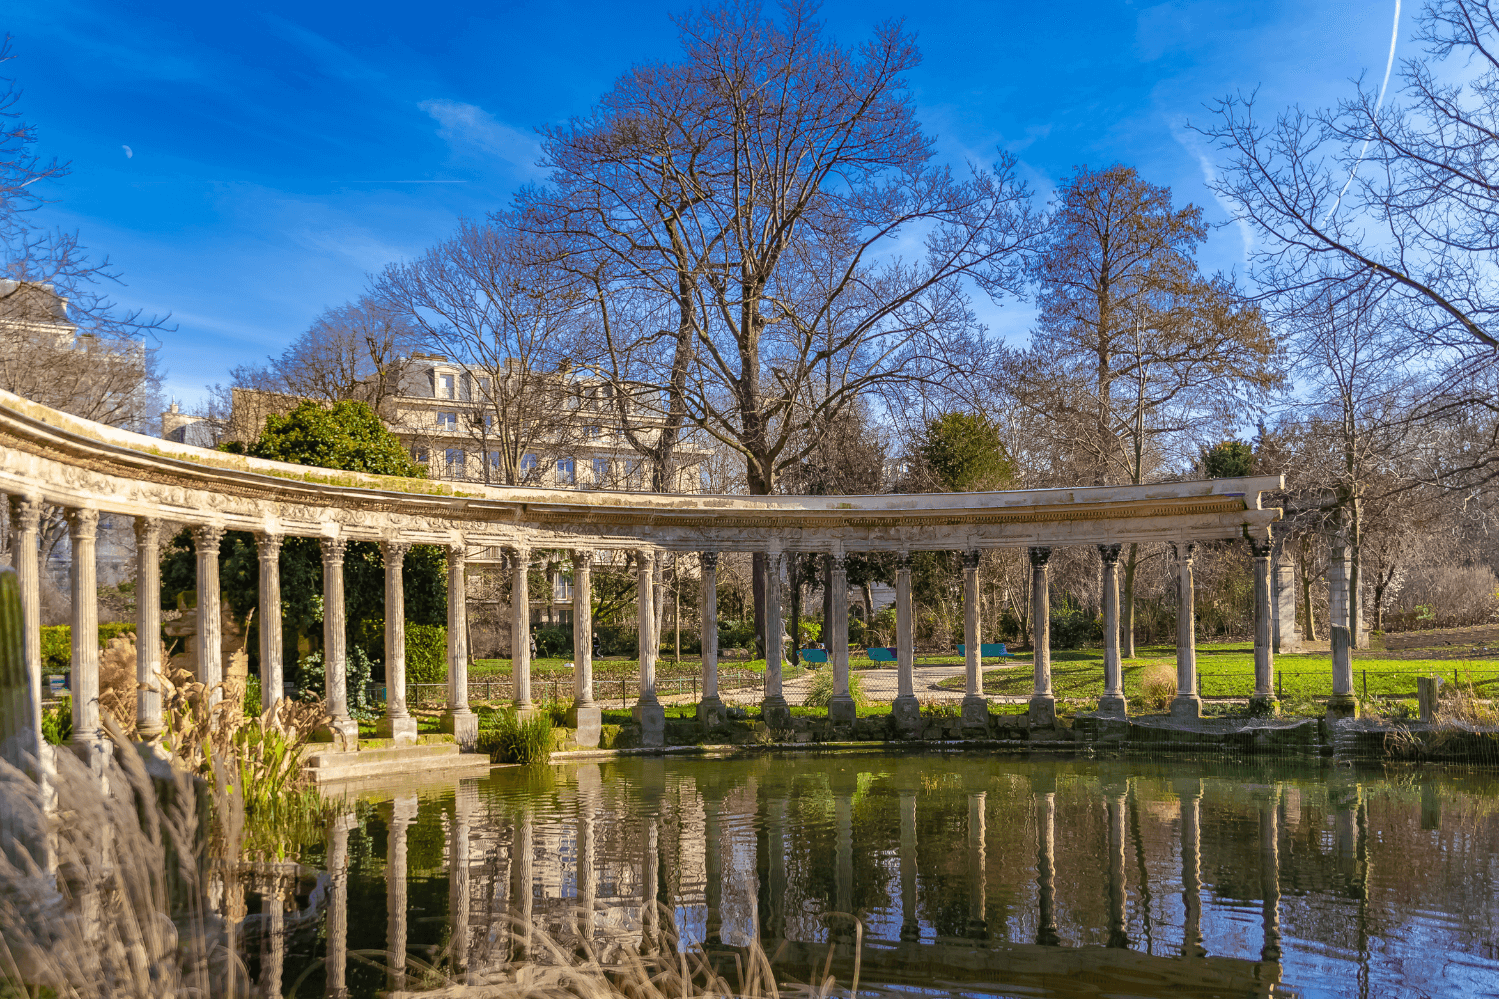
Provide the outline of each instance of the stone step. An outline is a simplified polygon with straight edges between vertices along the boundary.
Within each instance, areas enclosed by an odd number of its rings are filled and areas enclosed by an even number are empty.
[[[316,784],[372,778],[417,778],[433,774],[459,772],[487,773],[491,766],[488,754],[462,753],[454,742],[426,745],[404,746],[350,752],[325,751],[310,755],[303,766]]]
[[[429,758],[458,755],[460,751],[455,742],[395,746],[378,748],[363,748],[356,752],[348,752],[331,749],[313,751],[306,759],[304,765],[309,768],[317,768],[329,766],[346,766],[352,759],[364,763],[376,763],[400,760],[420,760]]]

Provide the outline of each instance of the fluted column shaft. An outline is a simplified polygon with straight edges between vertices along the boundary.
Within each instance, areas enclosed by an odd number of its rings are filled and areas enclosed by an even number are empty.
[[[655,552],[641,549],[637,555],[639,686],[639,704],[658,704],[655,688],[655,667],[659,645],[655,631],[654,594],[654,574]]]
[[[460,747],[472,749],[477,742],[478,718],[469,705],[468,671],[469,655],[467,617],[466,545],[462,541],[446,546],[448,574],[447,639],[448,670],[447,705],[441,723],[443,730],[453,734]],[[529,675],[529,632],[523,628],[519,633],[521,659],[513,661],[514,680],[519,693],[522,672],[528,689]],[[520,584],[524,589],[525,569],[519,571]],[[522,604],[530,611],[522,589]]]
[[[38,754],[43,743],[41,735],[41,699],[40,564],[40,520],[43,504],[38,498],[12,495],[9,499],[10,509],[10,548],[12,568],[16,571],[21,605],[23,656],[30,696],[27,727]]]
[[[591,570],[594,553],[588,549],[577,549],[572,552],[573,580],[574,706],[591,706],[594,700],[593,668],[592,659]]]
[[[357,724],[350,718],[347,679],[347,633],[343,575],[346,541],[341,538],[321,538],[324,606],[323,611],[325,694],[331,729],[344,739],[357,739]]]
[[[1032,595],[1031,606],[1034,673],[1033,680],[1033,693],[1029,703],[1028,718],[1031,728],[1050,728],[1056,724],[1055,699],[1053,692],[1049,640],[1049,562],[1052,548],[1038,546],[1028,549],[1032,568]]]
[[[219,551],[224,529],[216,525],[199,525],[192,529],[196,560],[197,679],[204,684],[210,704],[216,706],[223,698],[222,628],[219,570]]]
[[[139,737],[144,740],[154,739],[163,729],[160,603],[160,546],[161,522],[154,518],[137,517],[134,524],[136,543],[136,726]]]
[[[914,627],[911,588],[911,560],[909,555],[902,554],[897,563],[896,588],[896,633],[898,680],[898,697],[914,699]]]
[[[764,592],[765,651],[766,661],[764,697],[762,704],[762,718],[767,725],[779,728],[789,727],[790,714],[783,690],[783,629],[780,584],[785,555],[778,547],[765,553],[766,575]],[[839,601],[835,593],[833,603],[836,608]]]
[[[1254,567],[1254,653],[1255,687],[1251,702],[1252,713],[1270,714],[1275,710],[1273,620],[1271,585],[1272,579],[1271,555],[1273,547],[1269,537],[1262,539],[1252,539],[1250,543]]]
[[[512,549],[514,564],[511,593],[512,630],[512,669],[513,703],[518,714],[534,710],[531,694],[530,619],[529,575],[530,550],[517,547]],[[450,582],[450,602],[453,587]]]
[[[71,630],[71,682],[73,729],[72,742],[76,752],[91,766],[100,767],[108,747],[102,725],[100,699],[96,548],[99,511],[91,509],[71,509],[67,515],[72,551],[71,595],[72,607]]]
[[[717,586],[717,569],[719,556],[717,552],[705,551],[700,554],[701,590],[701,638],[702,700],[707,703],[720,701],[718,682]]]
[[[417,722],[409,713],[407,694],[406,641],[404,599],[404,560],[410,549],[410,543],[387,540],[380,543],[384,573],[384,643],[386,696],[383,714],[377,726],[377,734],[383,738],[390,738],[399,743],[411,743],[417,740]]]
[[[965,668],[966,696],[971,697],[980,694],[981,640],[979,621],[979,568],[981,552],[976,549],[963,552]]]
[[[1193,565],[1196,543],[1176,545],[1179,571],[1179,601],[1176,656],[1177,662],[1177,693],[1171,704],[1171,714],[1177,717],[1196,718],[1201,716],[1201,703],[1197,688],[1197,675],[1195,655],[1195,611]]]
[[[596,821],[602,809],[601,793],[602,779],[598,763],[579,764],[576,776],[577,798],[576,804],[578,829],[576,861],[577,865],[576,878],[580,924],[579,935],[585,941],[591,941],[594,935],[598,884],[596,865]]]
[[[1118,569],[1121,547],[1117,544],[1098,546],[1102,564],[1102,589],[1105,689],[1098,706],[1099,712],[1123,716],[1127,711],[1127,702],[1123,694],[1120,649]]]
[[[414,793],[397,797],[391,803],[391,818],[388,826],[386,879],[387,883],[387,955],[390,991],[399,991],[405,988],[405,973],[408,933],[408,829],[418,816],[418,799]]]
[[[283,540],[279,534],[261,534],[256,536],[258,564],[258,604],[257,608],[262,712],[269,711],[279,703],[284,695],[284,678],[281,591],[279,559]]]
[[[829,719],[835,722],[852,722],[858,713],[850,692],[849,669],[848,592],[846,558],[841,552],[829,556],[831,566],[830,581],[832,619],[829,633],[824,642],[829,652],[833,676],[833,691],[828,708]]]
[[[327,999],[343,999],[347,994],[348,920],[349,831],[355,823],[353,815],[345,814],[332,819],[327,855],[329,880],[325,977]]]

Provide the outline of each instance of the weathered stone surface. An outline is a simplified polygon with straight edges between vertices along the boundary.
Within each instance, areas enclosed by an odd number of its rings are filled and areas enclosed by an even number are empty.
[[[568,725],[576,730],[574,740],[579,748],[596,748],[599,744],[602,726],[601,720],[602,710],[595,704],[581,706],[575,705],[568,710]]]
[[[663,706],[657,702],[642,702],[636,704],[632,710],[632,715],[640,728],[640,744],[644,747],[660,747],[665,745],[665,714]]]

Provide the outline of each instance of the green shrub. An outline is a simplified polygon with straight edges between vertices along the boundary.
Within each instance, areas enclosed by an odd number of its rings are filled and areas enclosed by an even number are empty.
[[[1050,618],[1050,644],[1053,649],[1073,649],[1080,648],[1094,635],[1094,618],[1075,605],[1063,605],[1053,609]]]
[[[536,653],[539,658],[557,658],[572,651],[573,636],[571,628],[553,627],[539,628],[535,633]]]
[[[594,629],[599,656],[634,656],[638,651],[638,631],[633,628],[628,629],[619,625],[595,624]]]
[[[754,624],[752,620],[722,621],[718,623],[719,649],[740,648],[751,648],[755,642],[755,633]]]
[[[407,623],[405,630],[406,676],[408,683],[444,683],[447,679],[447,633],[445,625],[418,625]]]
[[[46,742],[55,746],[63,745],[70,741],[72,733],[71,702],[69,698],[63,698],[59,704],[44,711],[42,719],[42,733]]]
[[[246,688],[243,703],[243,712],[247,718],[259,718],[262,712],[261,706],[262,688],[260,677],[256,675],[250,675],[247,679]]]
[[[828,665],[816,670],[811,673],[808,690],[804,703],[808,707],[827,707],[834,693],[834,680],[832,666]],[[849,676],[849,692],[856,705],[863,707],[866,703],[866,699],[863,693],[861,677],[851,672]]]
[[[489,754],[493,762],[529,764],[546,762],[550,755],[552,744],[552,720],[548,712],[539,712],[525,721],[519,720],[513,711],[504,710],[482,715],[476,748]]]
[[[359,719],[369,720],[375,717],[374,702],[368,689],[372,668],[371,662],[361,649],[354,647],[347,650],[346,663],[346,693],[350,716]],[[299,682],[302,700],[314,700],[323,695],[326,688],[326,673],[323,654],[320,650],[309,653],[298,662]]]
[[[51,673],[57,674],[69,672],[71,664],[71,625],[66,625],[45,626],[40,629],[41,639],[42,670],[44,675]],[[101,622],[98,627],[99,645],[102,650],[109,640],[123,633],[135,631],[136,625],[130,622]]]

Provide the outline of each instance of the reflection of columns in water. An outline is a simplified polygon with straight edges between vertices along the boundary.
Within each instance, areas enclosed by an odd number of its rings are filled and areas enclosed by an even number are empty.
[[[644,878],[641,904],[642,930],[642,952],[651,953],[661,946],[660,929],[660,881],[659,828],[660,818],[658,810],[652,809],[646,817],[644,843]]]
[[[523,803],[513,823],[510,853],[509,911],[511,931],[512,960],[521,961],[528,957],[533,901],[533,843],[532,816],[528,807]]]
[[[852,913],[853,899],[852,793],[847,789],[837,789],[834,796],[836,831],[836,865],[835,910],[842,913]]]
[[[768,920],[766,926],[769,938],[773,940],[783,939],[786,931],[786,919],[785,904],[787,881],[785,858],[785,822],[787,810],[786,790],[776,787],[770,802],[767,820],[767,842],[768,864],[767,893]]]
[[[722,831],[720,821],[723,798],[716,784],[704,788],[703,801],[705,818],[704,823],[705,851],[705,943],[714,946],[721,944],[722,913]]]
[[[1177,790],[1181,800],[1181,844],[1183,895],[1185,913],[1182,955],[1188,957],[1205,957],[1200,926],[1201,909],[1200,846],[1200,803],[1202,787],[1200,778],[1179,782]]]
[[[900,843],[899,868],[902,914],[901,939],[907,941],[918,941],[920,936],[920,929],[917,917],[917,890],[916,791],[912,790],[900,790]]]
[[[470,864],[469,843],[472,808],[476,797],[476,787],[472,781],[459,782],[455,790],[453,820],[450,826],[449,861],[449,896],[451,939],[451,964],[455,977],[467,968],[469,957]]]
[[[975,939],[987,938],[986,853],[986,796],[984,792],[973,792],[968,795],[968,863],[970,908],[967,926],[968,936]]]
[[[577,806],[576,881],[579,923],[578,932],[583,943],[589,943],[594,936],[597,883],[595,864],[595,831],[596,817],[601,809],[600,793],[601,776],[598,764],[584,763],[579,766],[576,774]]]
[[[408,829],[417,816],[418,804],[416,794],[408,794],[394,799],[390,806],[390,817],[387,828],[387,952],[389,987],[394,992],[405,988],[405,971],[407,947]]]
[[[1260,960],[1268,962],[1279,962],[1281,955],[1279,917],[1280,891],[1279,882],[1278,831],[1278,813],[1279,797],[1278,788],[1272,788],[1260,805],[1259,823],[1261,884],[1263,900],[1263,943]]]
[[[348,922],[348,837],[355,820],[352,814],[342,814],[332,819],[327,854],[327,865],[330,884],[328,895],[327,936],[325,966],[326,992],[330,999],[340,999],[347,994],[346,979]]]
[[[1128,948],[1130,943],[1126,925],[1127,916],[1126,909],[1127,902],[1125,868],[1126,810],[1127,783],[1107,789],[1109,886],[1109,930],[1107,946],[1115,948]]]
[[[259,988],[262,995],[275,998],[282,996],[282,980],[285,952],[285,932],[284,921],[285,905],[283,875],[279,864],[267,864],[261,885],[261,912],[264,917],[265,929],[261,938],[261,967]]]
[[[1037,944],[1055,946],[1061,944],[1056,925],[1054,891],[1055,863],[1055,793],[1048,792],[1038,796],[1037,805],[1038,839],[1038,882],[1039,918],[1037,934]]]

